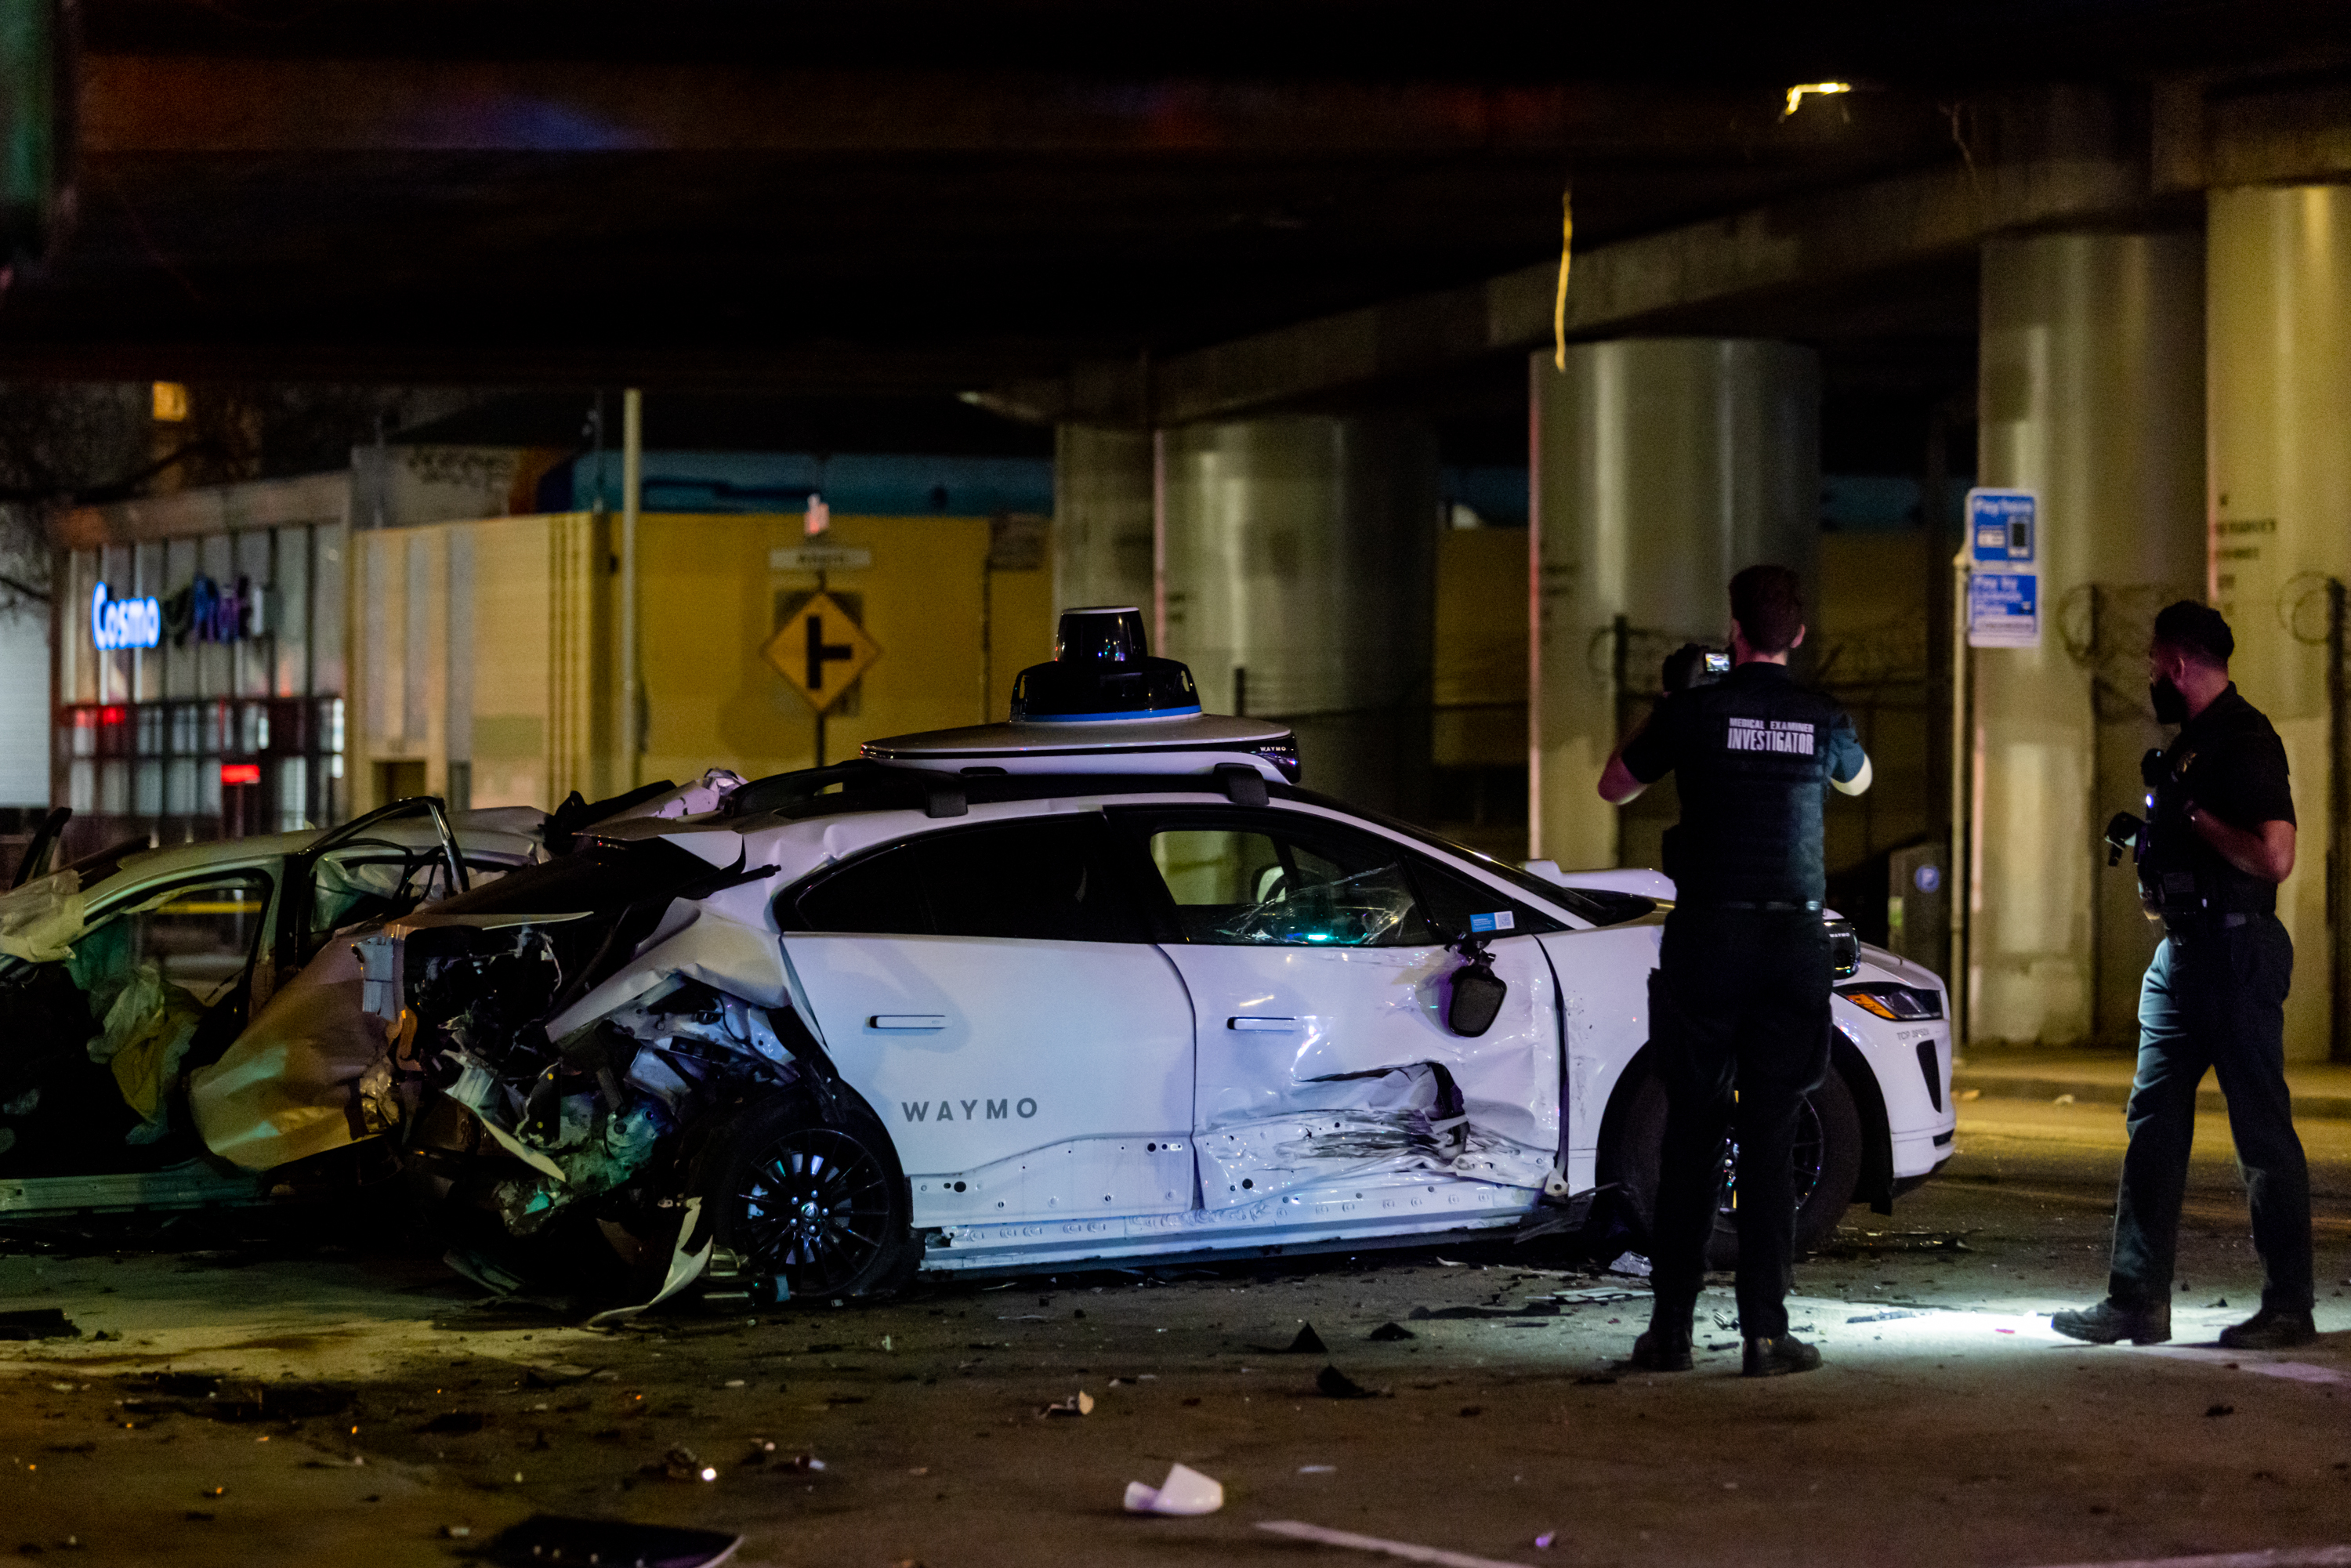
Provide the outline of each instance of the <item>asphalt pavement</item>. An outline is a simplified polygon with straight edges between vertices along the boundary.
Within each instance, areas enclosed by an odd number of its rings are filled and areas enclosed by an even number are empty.
[[[1831,1249],[1798,1267],[1796,1323],[1827,1355],[1822,1372],[1771,1383],[1740,1380],[1729,1291],[1708,1291],[1694,1373],[1643,1375],[1622,1364],[1647,1309],[1644,1283],[1573,1249],[1449,1249],[1145,1275],[1111,1273],[933,1286],[891,1304],[752,1311],[743,1299],[710,1299],[619,1333],[591,1333],[531,1303],[487,1301],[423,1257],[363,1235],[119,1252],[98,1246],[0,1255],[0,1309],[62,1309],[81,1337],[0,1345],[0,1550],[174,1565],[456,1563],[534,1512],[715,1527],[747,1537],[737,1562],[757,1565],[1343,1564],[1379,1557],[1258,1527],[1288,1521],[1493,1564],[2074,1564],[2351,1543],[2351,1122],[2304,1123],[2319,1190],[2320,1345],[2286,1355],[2220,1353],[2211,1336],[2253,1306],[2259,1283],[2221,1117],[2199,1128],[2171,1348],[2085,1348],[2051,1334],[2045,1313],[2101,1292],[2120,1124],[2115,1106],[1986,1096],[1966,1103],[1953,1164],[1888,1218],[1856,1209]],[[1121,1511],[1127,1482],[1156,1483],[1179,1461],[1223,1484],[1223,1509],[1200,1518],[1144,1518]],[[1367,1396],[1332,1397],[1326,1365]],[[1310,1323],[1326,1353],[1288,1350]],[[1090,1414],[1045,1414],[1084,1393]]]

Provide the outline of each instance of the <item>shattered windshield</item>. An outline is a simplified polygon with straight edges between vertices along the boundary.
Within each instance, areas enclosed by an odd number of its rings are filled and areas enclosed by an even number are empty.
[[[1151,834],[1151,852],[1187,938],[1196,942],[1331,946],[1424,945],[1433,937],[1403,868],[1379,841],[1345,833],[1318,833],[1308,839],[1264,831],[1201,827],[1167,827]]]
[[[1375,946],[1414,914],[1414,897],[1397,865],[1392,864],[1328,882],[1292,886],[1277,877],[1271,895],[1218,928],[1218,935],[1233,942],[1347,946]]]

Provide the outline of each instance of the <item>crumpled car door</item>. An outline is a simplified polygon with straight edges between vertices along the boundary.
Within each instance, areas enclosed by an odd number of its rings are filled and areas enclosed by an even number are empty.
[[[262,1170],[347,1145],[391,1126],[386,1039],[381,1023],[362,1010],[360,966],[348,943],[330,940],[335,930],[406,915],[422,903],[470,886],[469,873],[444,808],[436,797],[402,800],[329,831],[288,862],[274,961],[256,967],[256,1015],[232,1044],[189,1076],[189,1108],[207,1149],[243,1168]],[[265,990],[260,976],[276,978]]]
[[[1534,936],[1507,909],[1488,951],[1509,992],[1491,1027],[1473,1039],[1447,1028],[1447,977],[1462,965],[1426,910],[1418,884],[1438,873],[1393,842],[1342,825],[1290,813],[1139,809],[1120,818],[1143,841],[1181,938],[1165,947],[1191,993],[1196,1031],[1195,1137],[1205,1207],[1231,1209],[1314,1188],[1311,1202],[1373,1203],[1402,1218],[1454,1206],[1425,1189],[1464,1181],[1541,1188],[1556,1158],[1559,1127],[1559,1018],[1550,966]],[[1269,1224],[1293,1217],[1269,1208]]]

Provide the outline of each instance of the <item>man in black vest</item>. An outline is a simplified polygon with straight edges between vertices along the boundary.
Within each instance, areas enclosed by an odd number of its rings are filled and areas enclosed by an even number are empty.
[[[1719,683],[1668,694],[1610,760],[1598,787],[1603,799],[1620,805],[1672,770],[1677,777],[1682,817],[1667,837],[1666,868],[1677,888],[1650,983],[1652,1054],[1668,1096],[1662,1168],[1651,1237],[1654,1301],[1650,1327],[1635,1343],[1634,1364],[1657,1372],[1691,1367],[1693,1318],[1721,1186],[1720,1149],[1734,1123],[1739,1148],[1737,1288],[1747,1376],[1785,1375],[1818,1366],[1819,1350],[1791,1336],[1784,1300],[1791,1284],[1795,1207],[1791,1153],[1803,1100],[1828,1071],[1832,964],[1823,915],[1823,831],[1827,786],[1855,795],[1869,787],[1871,767],[1848,718],[1831,699],[1793,685],[1785,665],[1804,634],[1798,578],[1785,567],[1761,564],[1742,570],[1729,583],[1731,670]]]
[[[2181,726],[2170,747],[2147,759],[2153,810],[2142,835],[2138,865],[2143,902],[2167,930],[2142,983],[2139,1058],[2126,1117],[2129,1135],[2116,1215],[2108,1297],[2095,1306],[2054,1314],[2056,1332],[2092,1343],[2168,1341],[2177,1239],[2200,1080],[2210,1068],[2218,1076],[2251,1206],[2253,1238],[2266,1274],[2260,1311],[2219,1336],[2230,1348],[2271,1350],[2308,1343],[2315,1337],[2310,1195],[2305,1155],[2293,1127],[2283,1066],[2283,1006],[2294,964],[2291,939],[2274,915],[2277,886],[2294,866],[2296,829],[2284,749],[2268,719],[2240,695],[2227,674],[2234,636],[2217,609],[2183,600],[2158,614],[2149,653],[2150,691],[2158,721]]]

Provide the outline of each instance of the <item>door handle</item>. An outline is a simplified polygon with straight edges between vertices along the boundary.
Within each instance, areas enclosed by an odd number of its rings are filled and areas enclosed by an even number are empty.
[[[1291,1017],[1259,1016],[1238,1016],[1228,1019],[1228,1030],[1244,1031],[1293,1031],[1299,1027],[1299,1020]]]
[[[869,1018],[869,1027],[876,1030],[890,1031],[916,1031],[943,1030],[948,1022],[945,1015],[925,1014],[921,1015],[876,1015]]]

